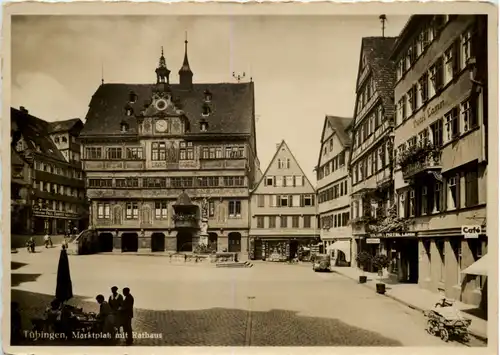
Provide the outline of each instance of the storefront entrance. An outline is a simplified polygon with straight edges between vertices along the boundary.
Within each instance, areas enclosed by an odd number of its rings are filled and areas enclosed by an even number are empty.
[[[228,245],[229,243],[228,250],[230,252],[241,252],[241,234],[237,232],[230,232],[228,236]]]
[[[192,237],[192,233],[183,231],[184,232],[178,232],[177,237],[177,251],[180,252],[192,252],[193,248]]]
[[[418,262],[419,264],[418,255],[418,239],[414,238],[395,238],[387,241],[387,252],[391,262],[389,269],[389,272],[401,283],[418,283],[418,269],[419,271]]]
[[[165,251],[165,237],[164,233],[152,233],[151,238],[151,248],[152,252],[161,252]]]
[[[138,234],[136,233],[123,233],[121,239],[122,252],[137,252],[138,250]]]

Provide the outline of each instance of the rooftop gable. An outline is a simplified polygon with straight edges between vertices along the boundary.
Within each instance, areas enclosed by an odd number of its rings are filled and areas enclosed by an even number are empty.
[[[275,153],[269,164],[257,185],[253,193],[269,193],[272,191],[289,189],[287,190],[291,193],[311,193],[311,194],[315,193],[315,189],[308,179],[297,160],[284,140],[278,145]],[[288,176],[302,176],[303,186],[289,187],[266,186],[265,182],[266,176],[279,176],[283,177]],[[284,164],[280,168],[280,163]]]

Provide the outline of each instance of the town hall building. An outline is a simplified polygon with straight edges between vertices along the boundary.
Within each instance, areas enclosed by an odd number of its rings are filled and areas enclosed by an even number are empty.
[[[163,49],[156,72],[156,84],[126,84],[102,83],[91,99],[85,125],[80,136],[83,147],[84,168],[87,178],[87,194],[91,203],[91,224],[98,232],[102,251],[136,251],[141,248],[156,251],[194,251],[201,242],[213,250],[246,253],[248,248],[249,187],[253,186],[258,164],[255,131],[254,82],[202,84],[193,82],[193,74],[188,61],[186,40],[185,55],[179,74],[179,84],[172,84]]]

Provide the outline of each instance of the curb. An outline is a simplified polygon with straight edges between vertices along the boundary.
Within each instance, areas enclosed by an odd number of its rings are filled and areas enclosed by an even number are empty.
[[[386,293],[382,295],[386,297],[387,297],[420,313],[424,314],[425,310],[421,308],[394,296],[393,296]],[[475,338],[483,342],[488,343],[488,338],[483,335],[477,333],[469,330],[469,334]],[[333,272],[354,281],[358,281],[356,279],[352,277],[334,270],[331,271]],[[373,289],[371,286],[365,283],[366,284],[359,284],[367,288],[372,289]]]

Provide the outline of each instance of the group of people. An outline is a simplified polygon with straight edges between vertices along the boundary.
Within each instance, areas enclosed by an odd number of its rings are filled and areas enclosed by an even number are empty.
[[[128,287],[122,288],[123,295],[118,293],[118,287],[114,286],[111,289],[111,294],[106,302],[104,295],[100,294],[96,296],[96,300],[100,306],[99,313],[97,318],[103,332],[107,333],[111,333],[114,337],[119,330],[123,328],[127,345],[131,345],[133,343],[132,330],[132,324],[134,301],[134,297],[132,296]]]

